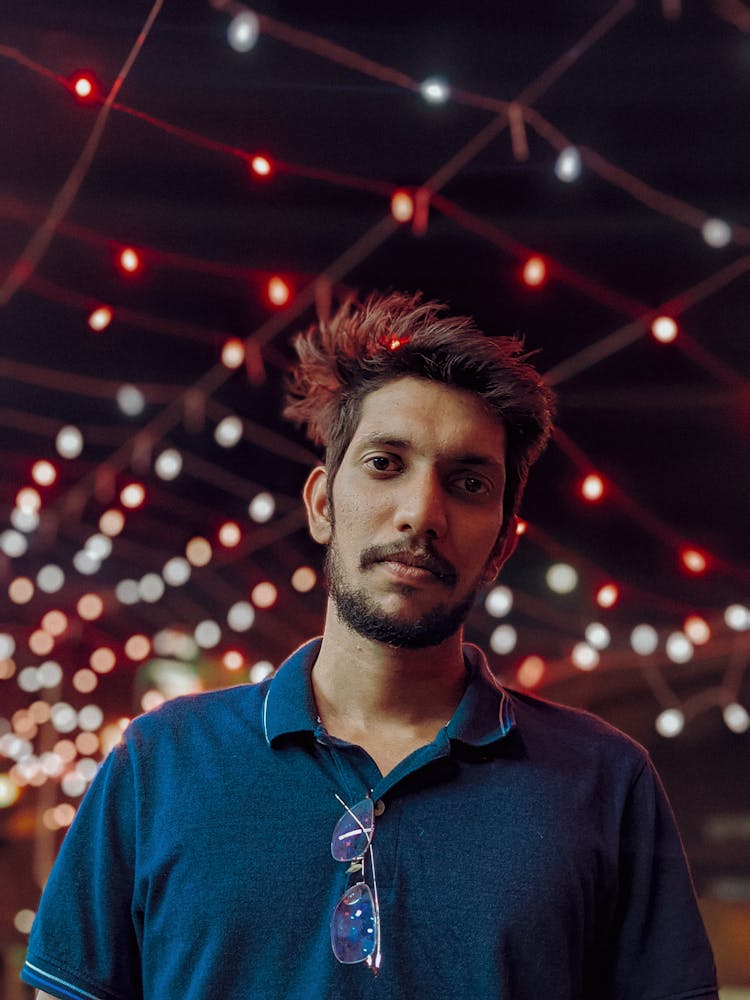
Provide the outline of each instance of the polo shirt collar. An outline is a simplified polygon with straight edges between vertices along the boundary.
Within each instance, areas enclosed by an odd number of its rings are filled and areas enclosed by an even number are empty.
[[[464,644],[463,653],[469,675],[469,683],[453,717],[445,728],[449,739],[475,746],[486,746],[504,738],[515,726],[515,718],[510,698],[492,675],[483,652],[473,644]],[[297,649],[281,666],[269,684],[263,708],[263,724],[266,740],[271,747],[279,737],[302,732],[315,732],[318,725],[317,712],[312,689],[311,672],[323,640],[316,637]]]

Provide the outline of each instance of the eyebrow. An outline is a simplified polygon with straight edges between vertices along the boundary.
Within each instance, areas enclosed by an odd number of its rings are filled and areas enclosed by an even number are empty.
[[[380,446],[403,450],[413,448],[412,442],[406,439],[396,438],[386,434],[373,433],[361,439],[358,443],[359,448]],[[447,456],[449,460],[458,464],[502,469],[506,468],[504,462],[488,455],[477,453],[467,453]]]

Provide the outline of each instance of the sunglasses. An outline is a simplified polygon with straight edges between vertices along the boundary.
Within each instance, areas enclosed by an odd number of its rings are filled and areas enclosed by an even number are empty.
[[[366,798],[350,808],[337,794],[336,799],[344,806],[345,812],[334,828],[331,843],[331,852],[334,859],[349,864],[347,874],[359,875],[359,880],[347,888],[334,908],[330,925],[332,950],[337,960],[345,965],[365,962],[376,974],[380,966],[380,918],[372,841],[374,833],[374,812],[372,799]],[[369,860],[372,883],[372,890],[365,880],[365,857]]]

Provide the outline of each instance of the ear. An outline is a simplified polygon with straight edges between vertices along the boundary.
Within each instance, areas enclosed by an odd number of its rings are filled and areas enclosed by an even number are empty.
[[[520,538],[517,532],[518,518],[514,515],[509,521],[507,529],[503,530],[499,539],[489,559],[482,578],[484,584],[489,584],[495,580],[504,564],[514,552]]]
[[[326,544],[330,541],[332,529],[327,492],[328,478],[326,469],[322,466],[316,466],[309,475],[304,486],[302,495],[306,508],[310,535],[317,543]]]

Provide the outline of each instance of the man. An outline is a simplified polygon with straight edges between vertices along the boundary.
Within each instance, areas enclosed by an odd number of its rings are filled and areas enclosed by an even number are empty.
[[[446,318],[437,304],[395,293],[348,306],[299,338],[287,412],[326,448],[326,464],[312,470],[304,489],[310,532],[325,548],[329,598],[323,637],[300,648],[267,682],[180,699],[136,720],[103,766],[65,841],[34,924],[24,978],[49,996],[107,1000],[209,998],[501,998],[505,1000],[682,1000],[717,997],[713,965],[673,818],[645,750],[591,715],[499,688],[478,649],[461,643],[462,624],[478,591],[493,580],[515,545],[515,516],[529,469],[550,435],[551,395],[513,340],[484,338],[467,319]]]

